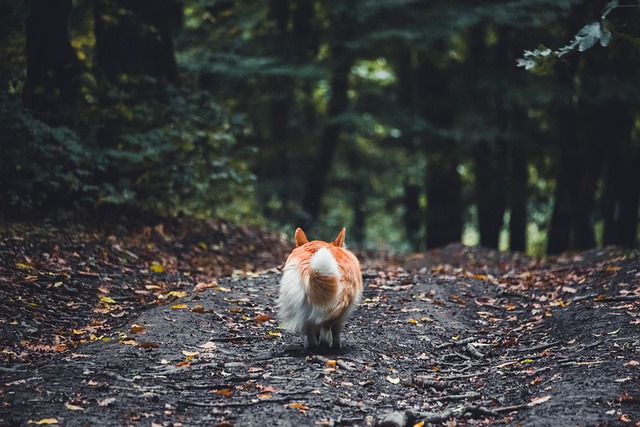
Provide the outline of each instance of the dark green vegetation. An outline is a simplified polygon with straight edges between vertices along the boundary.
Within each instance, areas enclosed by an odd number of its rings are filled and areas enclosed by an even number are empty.
[[[516,60],[541,43],[555,50],[567,45],[583,26],[600,18],[604,7],[618,2],[561,0],[431,1],[351,0],[345,1],[271,0],[266,2],[218,0],[96,0],[92,2],[65,0],[0,0],[0,207],[3,218],[143,218],[141,213],[219,216],[285,229],[299,224],[317,235],[330,234],[346,224],[353,244],[420,250],[462,240],[514,250],[559,252],[602,244],[637,245],[640,186],[640,70],[638,5],[631,1],[609,11],[596,36],[609,45],[544,61],[531,72],[516,67]]]

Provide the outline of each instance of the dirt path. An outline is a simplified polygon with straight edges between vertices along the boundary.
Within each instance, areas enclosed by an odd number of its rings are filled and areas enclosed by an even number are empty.
[[[340,353],[315,355],[302,350],[302,338],[280,330],[273,310],[280,275],[275,271],[206,283],[166,295],[164,302],[130,318],[124,326],[62,353],[27,363],[8,363],[0,368],[0,427],[54,421],[61,425],[215,425],[220,426],[409,425],[519,425],[640,426],[640,264],[625,254],[595,252],[541,266],[533,260],[455,246],[408,262],[405,270],[387,267],[375,258],[365,261],[365,299],[345,329],[345,346]]]

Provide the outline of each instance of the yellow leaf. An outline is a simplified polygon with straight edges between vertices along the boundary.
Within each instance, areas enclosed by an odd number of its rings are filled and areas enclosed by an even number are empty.
[[[68,403],[65,403],[65,407],[70,410],[73,411],[84,411],[85,409],[79,406]]]
[[[171,291],[167,294],[167,298],[168,297],[182,298],[186,296],[186,291]]]
[[[159,273],[163,273],[164,271],[164,267],[160,264],[156,262],[153,262],[150,268],[153,272]]]
[[[531,359],[525,359],[519,362],[522,364],[525,364],[532,363],[535,361]]]
[[[192,359],[200,354],[200,352],[196,351],[190,351],[184,350],[182,351],[183,355],[188,359],[186,360],[190,360]]]
[[[227,310],[230,312],[233,313],[238,313],[242,311],[243,310],[239,307],[233,307]]]
[[[281,337],[281,333],[279,332],[269,331],[267,335],[271,337]]]
[[[414,424],[413,427],[423,427],[425,423],[424,421],[420,421],[420,422]]]
[[[107,303],[114,304],[117,302],[111,298],[107,296],[101,296],[100,299],[100,301]]]
[[[33,267],[29,265],[22,263],[15,263],[14,265],[19,268],[22,269],[31,270]]]
[[[261,393],[263,394],[259,394],[258,397],[260,399],[269,399],[273,396],[269,393]]]
[[[337,365],[337,361],[335,360],[328,360],[326,363],[327,366],[331,366],[333,367]]]
[[[172,309],[187,309],[189,308],[187,304],[182,303],[180,304],[176,304],[171,306]]]
[[[132,340],[125,340],[119,341],[123,344],[127,345],[138,346],[138,343],[134,340],[130,339]]]
[[[29,420],[28,423],[29,424],[45,425],[46,424],[58,424],[58,420],[55,418],[45,418],[38,421]]]
[[[407,321],[410,323],[412,323],[415,324],[419,322],[415,319],[412,318]]]

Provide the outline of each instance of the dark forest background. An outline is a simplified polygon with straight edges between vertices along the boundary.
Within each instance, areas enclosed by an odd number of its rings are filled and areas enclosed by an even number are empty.
[[[329,239],[345,224],[351,245],[420,251],[458,241],[509,250],[556,253],[610,244],[637,247],[640,192],[640,19],[638,2],[554,0],[438,1],[400,0],[272,0],[259,2],[244,0],[0,0],[0,210],[4,220],[56,218],[61,219],[144,217],[149,214],[219,216],[289,232],[297,225],[306,227],[312,237]],[[526,49],[559,49],[594,20],[612,41],[559,57],[540,55],[541,63],[530,71],[515,65]]]

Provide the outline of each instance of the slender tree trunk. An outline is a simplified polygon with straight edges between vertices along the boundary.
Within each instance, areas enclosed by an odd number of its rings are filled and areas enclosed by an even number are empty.
[[[429,249],[460,241],[462,228],[462,184],[457,168],[459,164],[455,144],[451,141],[443,140],[429,150],[428,156],[426,186],[427,190],[427,248]]]
[[[31,0],[31,12],[27,22],[27,44],[26,48],[27,74],[23,95],[23,99],[26,105],[40,112],[54,113],[59,112],[60,108],[71,108],[75,106],[79,90],[80,64],[75,52],[70,43],[69,30],[69,17],[72,7],[72,0]]]
[[[511,167],[510,174],[511,178],[509,186],[510,213],[509,232],[509,249],[512,251],[519,251],[524,252],[526,248],[527,220],[527,197],[528,177],[526,149],[524,141],[511,143]]]
[[[507,188],[506,184],[507,164],[506,150],[502,141],[493,142],[483,141],[476,146],[474,152],[476,184],[476,202],[478,210],[478,220],[481,246],[498,249],[500,232],[503,225],[503,220],[506,203],[506,196]]]
[[[423,192],[420,182],[423,177],[412,176],[409,172],[403,181],[403,194],[402,203],[404,208],[403,223],[406,239],[413,251],[420,251],[424,244],[421,231],[424,215],[420,206],[420,198]],[[397,92],[398,104],[410,112],[414,111],[419,108],[416,69],[414,58],[415,54],[408,48],[398,49],[395,60],[397,80]],[[416,136],[409,123],[402,130],[401,144],[405,149],[410,160],[416,148],[414,142]]]
[[[604,229],[603,244],[608,245],[620,245],[626,247],[635,247],[637,243],[638,211],[640,207],[640,149],[631,142],[631,130],[633,126],[634,117],[625,105],[612,106],[602,113],[602,119],[607,125],[607,137],[608,141],[604,192],[602,201],[604,221]]]
[[[422,239],[420,233],[423,215],[422,210],[419,203],[422,190],[420,186],[406,179],[403,185],[403,198],[404,212],[403,219],[406,238],[410,246],[413,251],[419,251],[421,248]]]
[[[427,197],[426,222],[426,244],[428,249],[460,241],[462,230],[462,216],[463,212],[462,191],[462,182],[458,172],[459,158],[458,147],[456,142],[431,132],[424,135],[427,164],[425,189]],[[421,79],[421,84],[418,89],[422,103],[421,108],[425,118],[439,128],[446,129],[450,128],[453,124],[454,113],[451,98],[451,89],[449,85],[451,70],[442,68],[429,58],[420,57],[418,69]],[[442,51],[447,46],[436,46],[434,50]]]
[[[321,202],[327,187],[328,176],[333,166],[333,161],[340,137],[341,125],[331,120],[345,112],[348,105],[347,91],[348,87],[348,75],[350,68],[350,62],[345,61],[334,69],[333,76],[331,80],[331,97],[328,114],[330,122],[325,127],[321,137],[317,156],[307,178],[302,206],[305,216],[300,220],[309,229],[319,217],[321,210]]]

